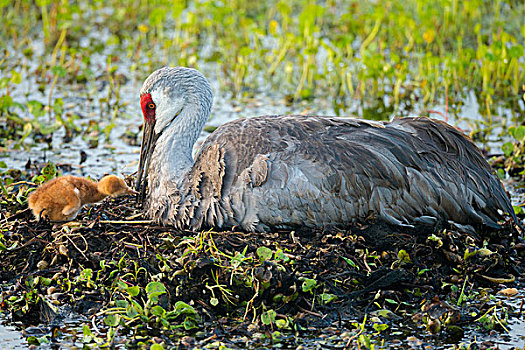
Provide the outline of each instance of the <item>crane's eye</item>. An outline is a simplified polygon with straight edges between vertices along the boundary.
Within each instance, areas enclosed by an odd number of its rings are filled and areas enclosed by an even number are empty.
[[[150,103],[146,106],[150,109],[155,109],[155,104],[154,103]]]

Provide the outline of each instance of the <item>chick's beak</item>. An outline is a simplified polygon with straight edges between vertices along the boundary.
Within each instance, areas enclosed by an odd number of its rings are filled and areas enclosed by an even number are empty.
[[[144,123],[140,157],[139,165],[135,187],[137,191],[137,202],[143,203],[145,198],[147,183],[147,177],[151,158],[158,136],[155,132],[154,128],[155,124],[154,119],[145,119]]]

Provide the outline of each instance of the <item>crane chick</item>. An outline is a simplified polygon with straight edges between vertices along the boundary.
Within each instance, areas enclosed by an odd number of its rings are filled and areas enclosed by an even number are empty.
[[[99,202],[108,196],[117,196],[136,193],[125,184],[124,180],[114,175],[109,175],[102,178],[98,183],[85,178],[68,175],[56,178],[44,184],[33,192],[28,199],[29,207],[37,219],[41,216],[47,216],[50,221],[69,221],[74,219],[83,205]]]

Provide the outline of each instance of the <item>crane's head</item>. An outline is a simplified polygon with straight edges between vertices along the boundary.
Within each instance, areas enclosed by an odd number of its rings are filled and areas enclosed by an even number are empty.
[[[178,130],[185,131],[188,135],[180,135],[180,137],[196,138],[201,131],[210,113],[213,96],[210,85],[204,76],[198,70],[182,67],[165,67],[155,71],[145,80],[140,93],[140,102],[144,120],[142,145],[136,183],[136,188],[139,192],[139,200],[143,201],[145,195],[147,175],[152,155],[158,138],[169,128],[178,125]]]

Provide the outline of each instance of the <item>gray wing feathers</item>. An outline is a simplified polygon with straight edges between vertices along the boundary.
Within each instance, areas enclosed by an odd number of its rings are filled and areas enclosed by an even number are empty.
[[[455,201],[463,199],[464,203],[459,204],[471,217],[481,219],[484,224],[495,227],[499,225],[493,220],[501,217],[498,210],[511,214],[515,222],[518,222],[511,204],[503,187],[492,169],[474,143],[457,130],[444,122],[434,121],[427,118],[405,118],[394,120],[390,125],[409,132],[422,140],[427,149],[434,149],[435,154],[439,156],[438,163],[447,169],[441,169],[443,179],[456,183],[460,188],[461,196],[455,195]],[[448,192],[454,194],[456,192]]]

